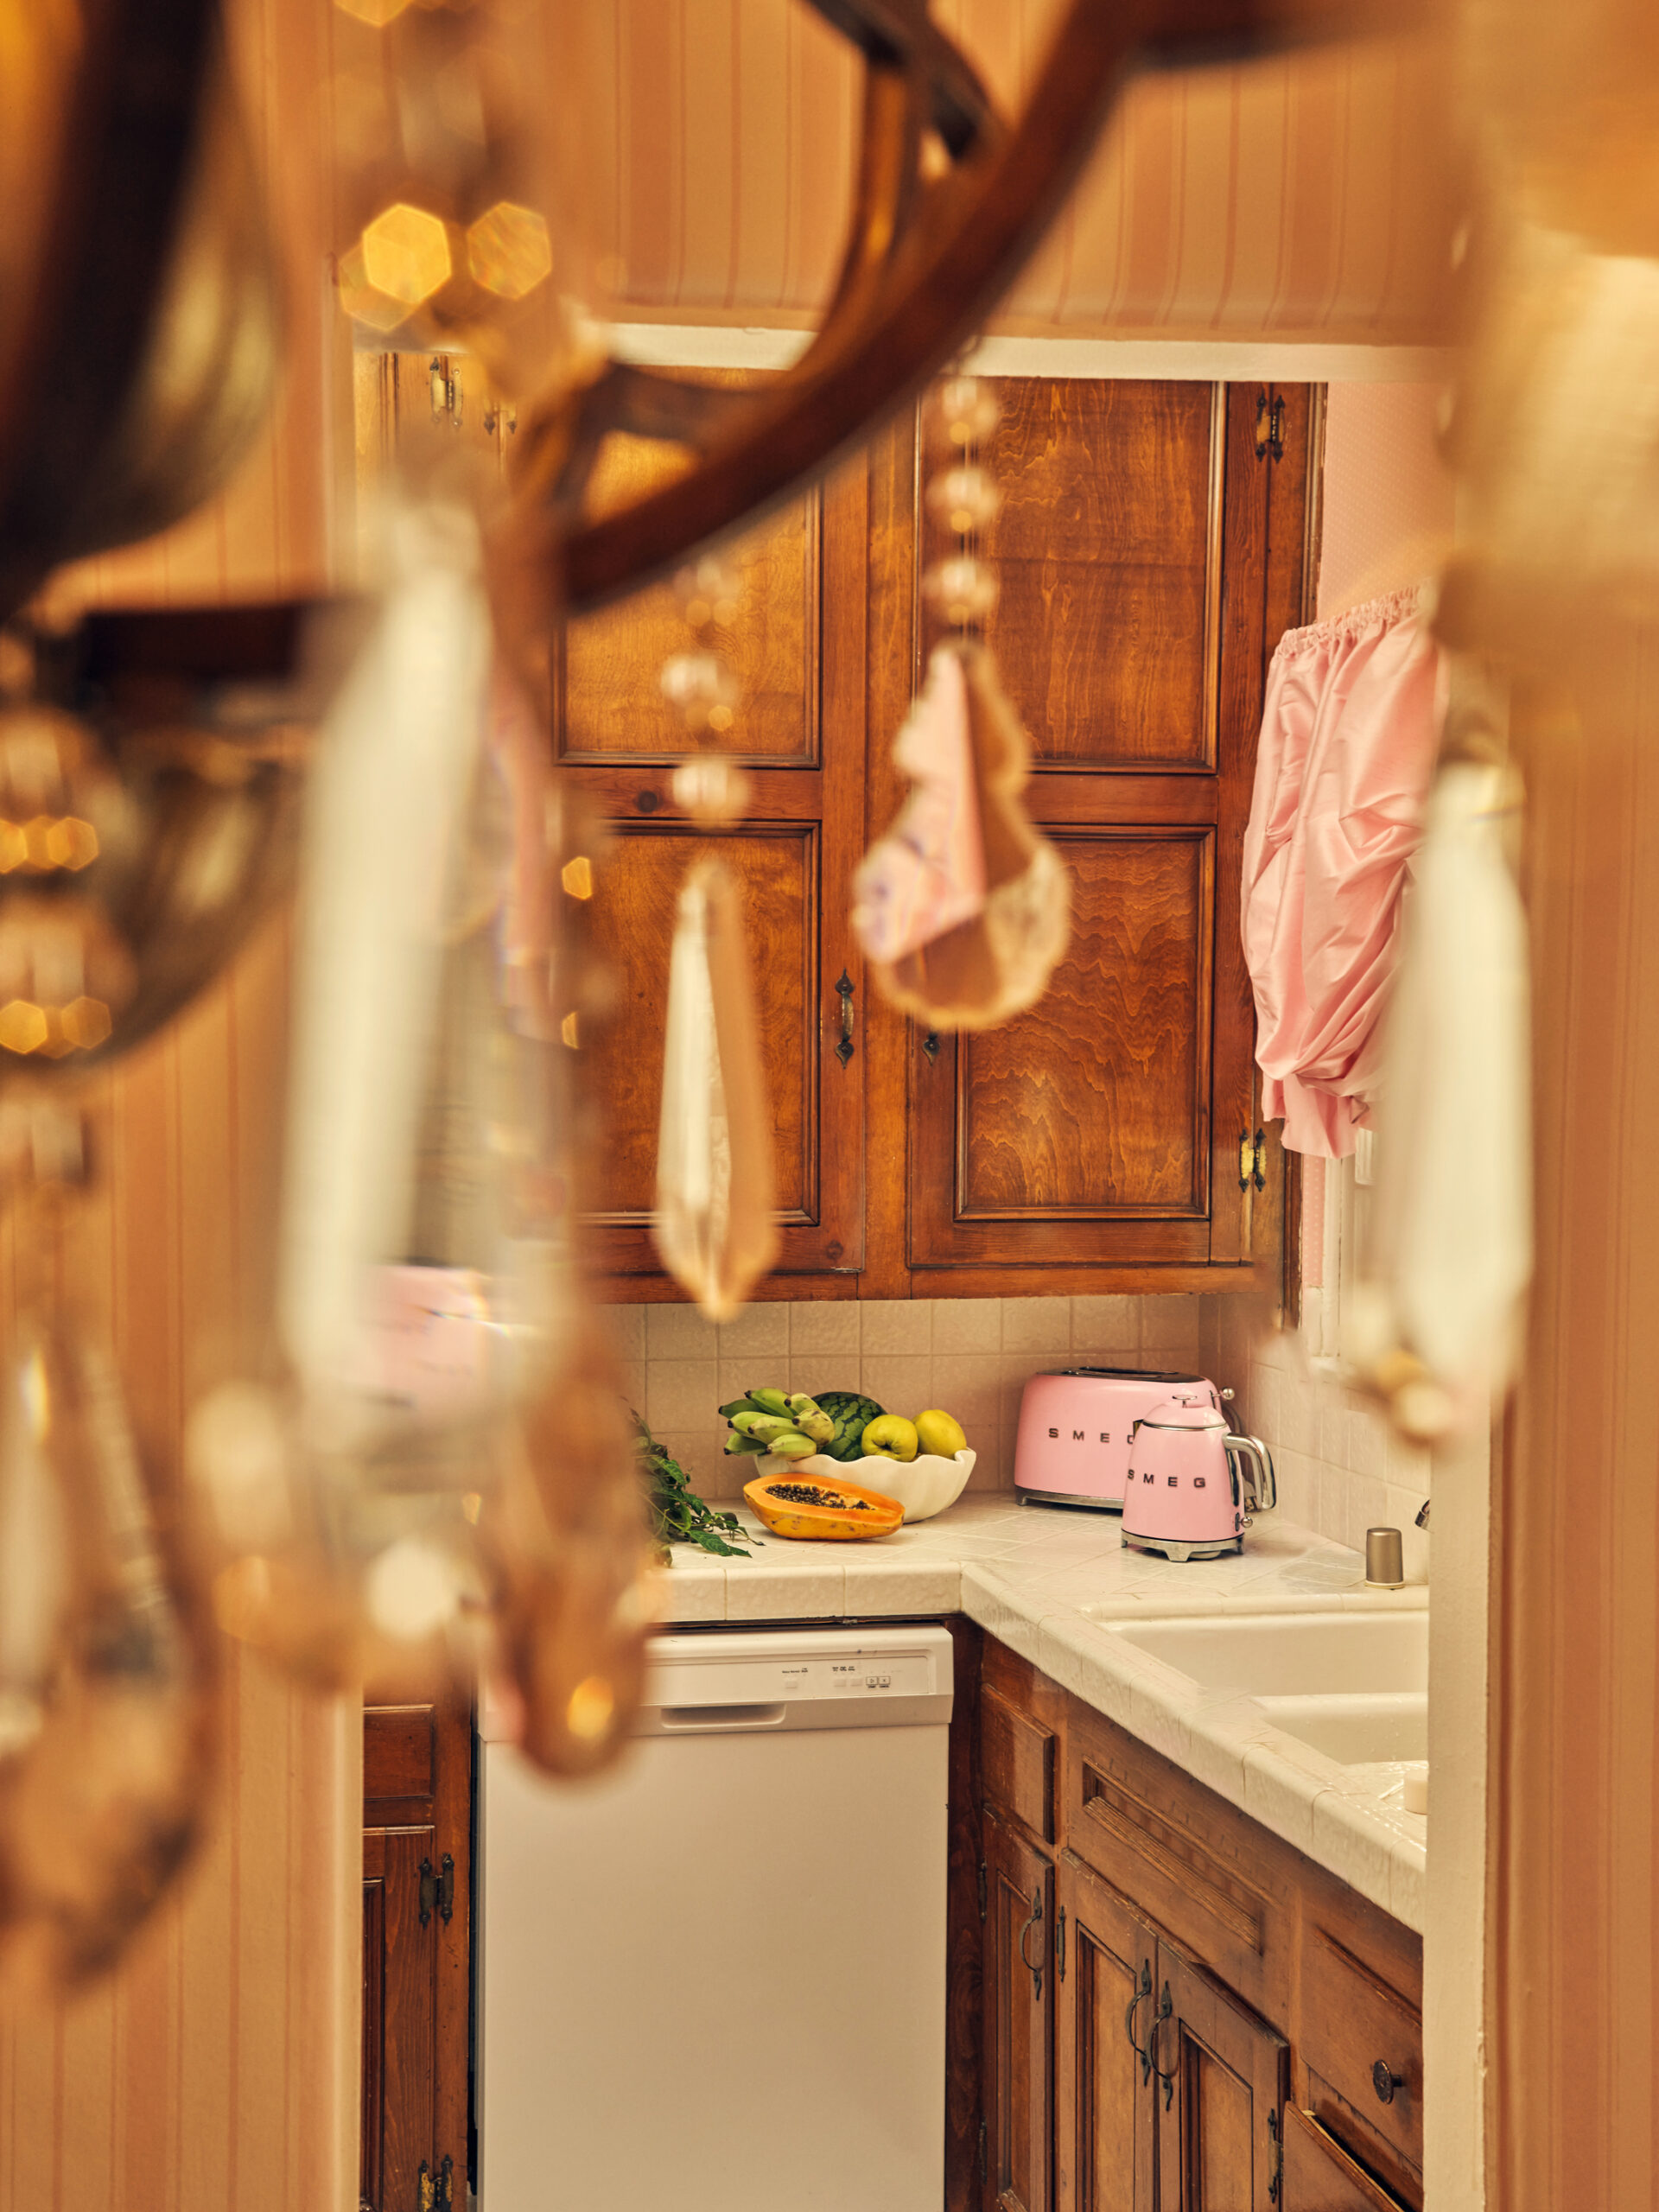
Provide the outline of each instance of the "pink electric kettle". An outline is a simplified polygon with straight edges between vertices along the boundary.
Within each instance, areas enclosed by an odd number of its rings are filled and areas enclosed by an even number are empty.
[[[1135,1422],[1130,1433],[1122,1527],[1123,1545],[1179,1560],[1240,1551],[1251,1511],[1268,1510],[1277,1502],[1271,1455],[1259,1440],[1234,1433],[1207,1396],[1194,1390],[1179,1390]],[[1247,1484],[1241,1485],[1239,1462],[1248,1462]]]

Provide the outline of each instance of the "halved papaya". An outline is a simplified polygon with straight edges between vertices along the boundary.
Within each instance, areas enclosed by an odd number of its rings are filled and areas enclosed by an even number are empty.
[[[757,1478],[744,1486],[744,1497],[772,1534],[787,1539],[852,1540],[884,1535],[893,1532],[904,1520],[904,1507],[897,1500],[835,1476],[798,1470]]]

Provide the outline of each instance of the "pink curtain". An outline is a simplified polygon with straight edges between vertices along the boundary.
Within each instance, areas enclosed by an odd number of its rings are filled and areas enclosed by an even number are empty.
[[[1438,655],[1412,589],[1369,602],[1335,620],[1287,632],[1270,666],[1243,861],[1242,935],[1255,1001],[1265,1116],[1282,1119],[1288,1148],[1334,1158],[1350,1154],[1376,1078],[1382,1011],[1396,959],[1400,906],[1436,754],[1440,715]]]

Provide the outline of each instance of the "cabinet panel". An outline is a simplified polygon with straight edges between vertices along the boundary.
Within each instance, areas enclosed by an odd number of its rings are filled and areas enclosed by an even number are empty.
[[[984,2110],[988,2126],[987,2202],[1002,2212],[1048,2212],[1050,2193],[1051,2094],[1051,2031],[1053,1981],[1051,1954],[1054,1918],[1053,1872],[1048,1861],[988,1811],[984,1823],[987,1904],[985,1961],[987,1999]]]
[[[683,820],[672,805],[670,767],[649,752],[567,752],[565,773],[587,797],[607,834],[590,909],[593,934],[615,979],[613,1017],[583,1046],[593,1052],[590,1083],[602,1133],[592,1248],[612,1295],[661,1294],[665,1287],[650,1236],[661,1101],[669,953],[682,880],[696,859],[720,857],[742,885],[773,1126],[781,1243],[779,1274],[855,1271],[862,1259],[863,991],[861,966],[851,939],[847,889],[861,847],[868,483],[861,467],[833,479],[822,495],[822,581],[815,555],[807,605],[807,641],[790,683],[803,686],[811,735],[753,766],[746,817],[726,830],[705,831]],[[737,626],[754,643],[753,588]],[[851,1008],[851,1053],[837,1056],[847,1007]],[[745,703],[729,749],[742,754]],[[628,650],[644,660],[639,635]],[[845,975],[851,1000],[836,989]]]
[[[1421,2198],[1423,2152],[1422,2025],[1418,2005],[1317,1922],[1306,1930],[1303,1950],[1301,2055],[1306,2068],[1306,2104],[1330,2131],[1414,2202]]]
[[[594,1082],[607,1105],[599,1217],[645,1223],[653,1208],[664,1061],[668,969],[680,888],[689,869],[701,860],[721,858],[742,889],[774,1128],[774,1156],[779,1206],[787,1218],[811,1219],[817,1205],[814,1100],[817,1084],[817,917],[820,900],[818,834],[815,824],[745,827],[741,833],[709,835],[681,823],[621,827],[599,872],[592,910],[594,941],[619,978],[621,997],[592,1050]]]
[[[997,568],[1001,601],[984,628],[1041,766],[1138,768],[1151,765],[1205,770],[1213,766],[1215,716],[1214,621],[1219,584],[1219,388],[1198,383],[1005,379],[995,384],[1003,418],[980,454],[1003,495],[1002,511],[984,533],[983,551]]]
[[[1407,2212],[1401,2202],[1357,2164],[1316,2121],[1290,2103],[1284,2111],[1284,2159],[1283,2212]]]
[[[573,762],[676,759],[693,750],[717,750],[734,758],[810,766],[819,759],[817,585],[822,504],[815,491],[732,542],[727,556],[744,570],[745,590],[730,621],[716,623],[707,635],[736,677],[742,696],[730,728],[694,742],[661,693],[660,670],[669,657],[697,649],[672,584],[657,584],[568,625],[560,658],[556,745],[558,758]],[[626,504],[682,471],[681,449],[643,440],[613,436],[607,443],[593,485],[594,508]]]
[[[910,1036],[907,1264],[914,1270],[963,1270],[979,1290],[995,1287],[996,1272],[1249,1266],[1257,1195],[1238,1181],[1239,1142],[1255,1127],[1252,1014],[1237,929],[1240,863],[1264,683],[1270,588],[1276,613],[1302,561],[1306,462],[1256,453],[1257,387],[1006,380],[996,385],[1005,420],[983,452],[1007,498],[984,544],[998,568],[1002,598],[985,628],[1009,694],[1030,729],[1037,766],[1027,802],[1069,866],[1074,889],[1074,938],[1039,1005],[1001,1030],[959,1039]],[[1308,421],[1301,401],[1286,411],[1288,458]]]
[[[422,2203],[421,2170],[435,2177],[449,2159],[454,2202],[462,2202],[467,2182],[470,1964],[471,1715],[463,1707],[417,1704],[368,1707],[364,1720],[365,1795],[362,1896],[363,1962],[359,2203],[365,2212],[401,2212]]]
[[[1057,1907],[1062,1916],[1055,2026],[1055,2200],[1058,2212],[1149,2212],[1154,2202],[1154,2117],[1145,2047],[1151,2020],[1156,1939],[1125,1902],[1066,1851],[1061,1853],[1057,1870]]]
[[[1203,830],[1088,837],[1056,832],[1054,841],[1072,876],[1073,936],[1039,1005],[1001,1028],[963,1038],[958,1047],[957,1221],[1071,1217],[1097,1221],[1129,1215],[1199,1216],[1205,1211],[1208,1170],[1209,995],[1214,838]]]
[[[1163,1943],[1154,1967],[1158,1994],[1151,2049],[1158,2133],[1158,2205],[1160,2212],[1264,2212],[1278,2203],[1281,2183],[1281,2131],[1287,2071],[1287,2044],[1205,1973]]]

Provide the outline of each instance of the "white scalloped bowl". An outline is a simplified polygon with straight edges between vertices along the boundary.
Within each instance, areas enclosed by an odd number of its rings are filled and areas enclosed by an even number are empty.
[[[966,1447],[953,1456],[920,1454],[908,1464],[874,1455],[841,1463],[823,1453],[792,1460],[769,1454],[760,1455],[753,1463],[760,1474],[773,1475],[789,1471],[804,1476],[835,1476],[898,1501],[904,1506],[906,1523],[928,1519],[953,1505],[961,1496],[976,1462],[976,1452]]]

